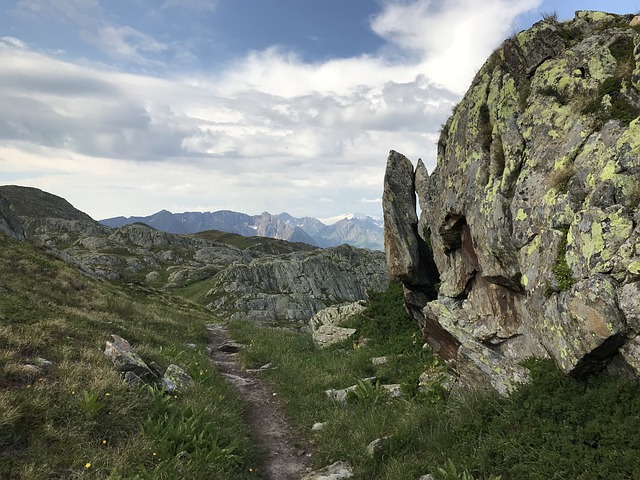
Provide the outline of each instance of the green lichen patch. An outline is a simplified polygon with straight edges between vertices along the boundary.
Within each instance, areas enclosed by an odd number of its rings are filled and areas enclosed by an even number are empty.
[[[616,61],[616,66],[613,75],[606,78],[599,86],[596,92],[589,95],[589,99],[582,105],[581,114],[594,116],[597,121],[602,124],[608,120],[618,120],[627,126],[640,115],[640,105],[637,100],[637,93],[633,87],[632,80],[633,73],[636,66],[633,39],[629,36],[620,36],[609,47],[609,51]]]

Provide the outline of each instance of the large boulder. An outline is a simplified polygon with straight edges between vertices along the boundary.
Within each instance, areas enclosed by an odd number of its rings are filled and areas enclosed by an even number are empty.
[[[603,370],[617,354],[633,372],[640,374],[639,320],[640,232],[640,32],[629,25],[632,16],[579,11],[572,21],[559,23],[549,18],[505,41],[478,72],[470,88],[444,126],[438,144],[437,166],[430,176],[420,161],[413,175],[421,213],[416,231],[423,236],[419,252],[396,247],[408,239],[407,230],[388,229],[389,253],[399,255],[389,261],[390,273],[405,282],[407,307],[422,310],[425,340],[438,346],[443,342],[432,333],[436,323],[455,339],[443,355],[461,376],[462,383],[490,385],[504,394],[528,376],[519,365],[524,358],[549,356],[567,373],[580,376]],[[436,263],[441,282],[437,300],[414,294],[414,276],[398,274],[398,265],[412,266],[411,259],[429,257]],[[410,186],[408,163],[396,161],[387,165],[389,179],[400,174]],[[412,225],[416,214],[410,201],[393,214]],[[398,196],[385,185],[386,204]]]
[[[319,347],[322,348],[348,340],[355,335],[356,329],[343,327],[339,325],[365,310],[365,302],[362,301],[348,303],[335,305],[325,308],[314,315],[309,322],[309,325],[314,343]]]

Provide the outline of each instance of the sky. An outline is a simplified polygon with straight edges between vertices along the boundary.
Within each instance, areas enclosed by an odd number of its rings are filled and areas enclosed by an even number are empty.
[[[164,209],[174,212],[232,210],[250,214],[287,212],[294,216],[330,217],[347,212],[379,216],[386,158],[390,149],[400,151],[415,163],[421,157],[430,172],[435,167],[437,135],[442,125],[491,51],[507,38],[554,12],[560,20],[573,18],[575,10],[600,10],[626,14],[640,12],[640,0],[600,1],[537,0],[0,0],[0,183],[35,187],[63,197],[96,220],[117,216],[148,215]]]

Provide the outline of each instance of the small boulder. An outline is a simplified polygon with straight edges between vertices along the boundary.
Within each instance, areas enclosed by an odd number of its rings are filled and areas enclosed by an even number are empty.
[[[326,426],[327,422],[318,422],[314,423],[311,429],[312,433],[313,432],[321,431]]]
[[[379,459],[382,455],[384,451],[387,441],[389,437],[381,437],[383,438],[378,438],[369,443],[366,450],[368,457],[373,460]]]
[[[386,356],[382,356],[380,357],[376,357],[371,359],[371,363],[375,366],[379,366],[383,365],[388,364],[389,360],[390,359]]]
[[[318,471],[311,472],[303,477],[302,480],[341,480],[350,478],[354,475],[351,466],[346,462],[342,461],[338,461]]]
[[[119,336],[114,334],[111,341],[107,341],[104,354],[110,358],[119,372],[132,372],[145,383],[151,383],[157,379],[156,375],[151,371],[147,365],[137,353],[136,354],[128,341]]]
[[[401,386],[400,384],[384,384],[380,386],[386,393],[390,398],[400,398],[402,397]]]
[[[162,380],[162,385],[167,393],[174,393],[177,391],[194,384],[194,380],[181,368],[177,365],[171,364],[167,369]]]

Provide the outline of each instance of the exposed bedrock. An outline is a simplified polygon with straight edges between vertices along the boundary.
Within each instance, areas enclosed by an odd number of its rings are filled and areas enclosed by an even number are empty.
[[[464,384],[490,386],[504,394],[529,375],[520,362],[529,357],[551,357],[566,373],[581,377],[604,370],[614,358],[630,372],[640,374],[640,199],[640,31],[629,26],[632,16],[578,11],[574,20],[560,23],[548,19],[509,39],[491,55],[442,129],[438,145],[437,166],[430,175],[421,160],[416,165],[392,150],[386,168],[384,199],[386,253],[391,277],[404,282],[407,307],[423,329],[425,339],[457,370]],[[421,213],[418,220],[415,198],[417,192]]]

